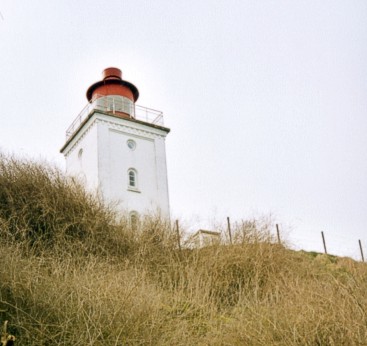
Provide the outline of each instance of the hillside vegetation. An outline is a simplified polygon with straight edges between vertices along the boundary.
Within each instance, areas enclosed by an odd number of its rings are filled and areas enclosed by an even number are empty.
[[[132,231],[127,219],[116,215],[113,210],[85,191],[77,181],[65,177],[58,169],[49,165],[0,156],[0,323],[9,320],[8,331],[16,336],[16,345],[258,345],[367,345],[367,265],[344,258],[338,258],[292,251],[283,246],[274,243],[266,227],[247,227],[248,223],[238,223],[233,230],[235,242],[198,249],[178,249],[176,235],[168,223],[153,215],[141,219],[137,231]]]

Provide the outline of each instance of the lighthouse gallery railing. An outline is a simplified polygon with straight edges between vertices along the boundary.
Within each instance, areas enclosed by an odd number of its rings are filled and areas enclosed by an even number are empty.
[[[149,108],[137,105],[127,101],[123,100],[119,97],[110,96],[106,97],[102,95],[96,95],[95,101],[86,105],[72,123],[66,131],[66,139],[70,138],[92,111],[101,111],[105,113],[116,114],[123,112],[129,115],[131,119],[135,119],[155,125],[164,126],[163,117],[163,113],[159,111]],[[101,102],[103,100],[106,102]]]

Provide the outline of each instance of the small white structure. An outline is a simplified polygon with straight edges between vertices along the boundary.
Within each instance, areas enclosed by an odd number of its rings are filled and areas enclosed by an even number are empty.
[[[161,112],[134,105],[139,96],[138,89],[132,84],[123,80],[121,71],[116,68],[108,68],[103,71],[103,79],[89,87],[87,91],[88,104],[67,130],[65,143],[61,150],[65,157],[67,174],[78,177],[85,181],[86,186],[93,191],[97,191],[107,202],[117,202],[118,208],[122,211],[129,211],[131,216],[135,218],[140,214],[155,212],[160,212],[163,217],[169,217],[169,203],[165,145],[165,139],[170,130],[163,126],[163,117]]]
[[[207,246],[215,245],[220,244],[220,232],[214,231],[202,230],[200,229],[191,237],[190,242],[191,243],[193,247],[200,248]]]

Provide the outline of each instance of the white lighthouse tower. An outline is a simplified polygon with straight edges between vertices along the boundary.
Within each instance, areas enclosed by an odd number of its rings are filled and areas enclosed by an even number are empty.
[[[95,83],[89,87],[86,93],[88,104],[67,130],[65,143],[61,150],[65,157],[67,174],[76,176],[85,181],[87,188],[98,192],[106,202],[116,202],[119,210],[129,212],[132,218],[141,214],[158,212],[164,217],[169,217],[169,204],[165,144],[165,139],[170,130],[163,126],[163,116],[161,112],[135,105],[139,95],[138,89],[132,84],[122,79],[121,69],[113,68],[106,68],[102,74],[102,80]]]

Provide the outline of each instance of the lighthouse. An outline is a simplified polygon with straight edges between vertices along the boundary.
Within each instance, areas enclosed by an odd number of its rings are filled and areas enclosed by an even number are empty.
[[[136,105],[139,96],[139,92],[136,86],[122,78],[122,73],[120,69],[112,67],[105,69],[102,73],[102,79],[88,87],[86,94],[88,103],[66,131],[66,142],[60,151],[65,156],[67,174],[78,178],[85,183],[88,190],[95,191],[108,203],[113,203],[119,211],[129,213],[132,220],[140,215],[150,213],[158,213],[163,217],[169,218],[169,203],[165,143],[165,139],[170,130],[163,125],[163,112]]]

